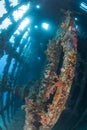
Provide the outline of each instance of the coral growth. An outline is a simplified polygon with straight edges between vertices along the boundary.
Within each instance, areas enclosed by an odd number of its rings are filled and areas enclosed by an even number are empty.
[[[75,23],[73,18],[71,16],[69,10],[66,14],[66,18],[65,22],[62,23],[60,28],[57,32],[56,36],[53,40],[49,41],[49,43],[46,52],[47,60],[46,64],[44,68],[44,71],[42,75],[40,85],[38,88],[38,92],[37,97],[35,94],[36,100],[34,101],[28,98],[26,100],[26,104],[27,104],[25,108],[26,112],[26,118],[24,130],[51,130],[59,118],[61,113],[65,108],[65,104],[67,100],[70,90],[74,76],[75,66],[76,62],[77,44],[77,31],[75,27]],[[60,56],[62,52],[64,53],[63,60],[63,62],[59,76],[58,73],[57,75],[58,65],[60,61]]]

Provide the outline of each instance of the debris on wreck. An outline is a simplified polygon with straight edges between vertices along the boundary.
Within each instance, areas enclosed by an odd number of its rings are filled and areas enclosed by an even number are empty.
[[[24,108],[26,112],[26,118],[25,123],[24,130],[51,130],[59,118],[62,112],[65,108],[65,106],[67,99],[68,98],[72,83],[74,77],[74,73],[76,65],[77,44],[78,39],[77,38],[77,32],[75,23],[74,19],[69,11],[67,11],[65,21],[63,22],[58,30],[54,39],[50,40],[46,51],[47,61],[41,78],[40,85],[38,88],[38,94],[36,93],[38,95],[35,95],[36,99],[37,100],[33,100],[33,98],[28,97],[25,99],[26,103],[26,105]],[[59,76],[57,72],[58,68],[58,65],[60,61],[60,56],[62,52],[64,53],[63,57],[63,61],[62,66],[60,72]]]

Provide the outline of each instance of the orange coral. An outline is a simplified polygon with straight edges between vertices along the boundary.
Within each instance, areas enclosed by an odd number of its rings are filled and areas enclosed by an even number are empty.
[[[73,66],[72,68],[71,66],[67,68],[65,72],[67,74],[71,73],[73,70]]]
[[[54,97],[53,102],[55,104],[57,104],[60,98],[61,92],[61,88],[58,88]]]
[[[55,91],[57,87],[59,87],[63,88],[64,86],[64,85],[63,81],[59,78],[58,77],[58,81],[54,83],[54,84],[51,88],[51,89],[46,92],[46,96],[49,100],[50,96],[51,93],[52,95]]]
[[[42,116],[41,122],[42,124],[46,124],[47,122],[47,117],[45,115],[43,118]]]
[[[61,80],[59,77],[58,82],[57,82],[52,86],[58,87],[62,87],[63,89],[64,85],[64,84],[62,80],[62,78]]]

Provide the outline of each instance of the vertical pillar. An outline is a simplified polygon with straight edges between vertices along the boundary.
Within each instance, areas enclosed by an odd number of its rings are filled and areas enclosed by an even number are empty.
[[[2,85],[6,85],[8,77],[8,71],[11,63],[12,57],[9,55],[8,55],[6,64],[4,68],[2,80]]]
[[[10,75],[10,79],[13,84],[15,72],[17,67],[17,61],[15,59],[15,62],[14,62],[12,70]]]

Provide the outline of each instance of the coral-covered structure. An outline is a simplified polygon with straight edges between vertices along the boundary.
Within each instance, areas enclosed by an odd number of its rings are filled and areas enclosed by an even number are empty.
[[[65,106],[71,87],[73,81],[75,68],[76,64],[77,44],[77,31],[74,20],[69,11],[67,11],[65,20],[61,25],[57,32],[56,37],[50,41],[49,42],[46,52],[47,60],[41,79],[40,85],[38,88],[38,94],[35,95],[36,99],[35,99],[28,97],[24,100],[26,100],[26,106],[23,106],[26,112],[26,118],[25,123],[24,130],[51,130],[59,118],[62,112],[65,108]],[[60,68],[58,68],[58,66],[60,62],[61,53],[63,53],[63,62]],[[60,73],[58,73],[58,69],[60,69]]]

